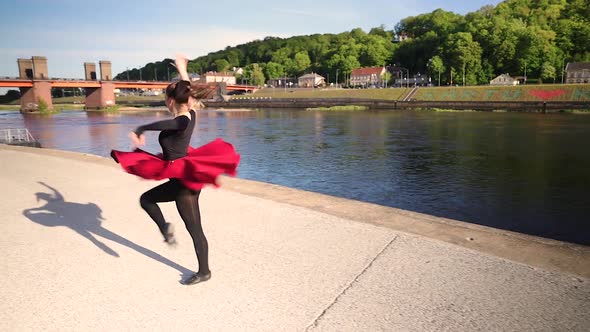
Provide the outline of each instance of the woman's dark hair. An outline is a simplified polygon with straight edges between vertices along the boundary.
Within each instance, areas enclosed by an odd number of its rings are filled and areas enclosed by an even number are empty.
[[[191,94],[191,85],[189,81],[182,80],[174,83],[172,83],[166,87],[166,96],[174,99],[177,103],[182,104],[187,103]]]

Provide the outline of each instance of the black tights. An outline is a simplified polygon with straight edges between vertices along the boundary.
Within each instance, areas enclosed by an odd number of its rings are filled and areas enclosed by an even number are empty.
[[[175,201],[179,213],[186,227],[192,238],[199,265],[199,269],[198,274],[205,274],[209,273],[208,256],[208,243],[202,228],[198,201],[201,190],[195,191],[187,188],[176,179],[169,179],[171,180],[154,188],[144,193],[139,200],[142,207],[155,222],[163,234],[166,222],[160,209],[156,203]]]

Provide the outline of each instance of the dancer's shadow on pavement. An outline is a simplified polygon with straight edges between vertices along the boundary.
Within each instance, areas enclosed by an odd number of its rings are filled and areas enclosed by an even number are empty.
[[[128,247],[144,255],[169,266],[181,272],[184,277],[193,274],[190,270],[172,261],[149,249],[134,243],[119,235],[112,232],[100,225],[103,219],[101,210],[95,203],[90,203],[84,204],[66,201],[59,191],[43,182],[38,182],[52,191],[52,193],[40,192],[34,193],[38,201],[43,200],[47,202],[44,206],[24,210],[22,214],[32,221],[38,224],[49,227],[63,226],[68,227],[89,240],[106,253],[112,256],[119,257],[119,254],[98,239],[97,236],[104,238]]]

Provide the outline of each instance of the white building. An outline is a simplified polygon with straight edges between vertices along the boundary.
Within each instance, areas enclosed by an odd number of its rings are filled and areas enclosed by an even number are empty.
[[[519,81],[515,78],[510,77],[508,74],[502,74],[490,81],[490,85],[502,85],[507,86],[505,85],[510,85],[514,86],[519,84]]]
[[[325,78],[322,76],[315,73],[310,73],[312,74],[306,74],[298,78],[298,86],[302,88],[306,88],[305,87],[309,88],[314,87],[325,86]]]
[[[227,72],[223,73],[215,72],[208,72],[206,73],[201,75],[201,82],[203,83],[207,83],[224,82],[228,85],[236,85],[236,79],[233,73],[229,73]]]

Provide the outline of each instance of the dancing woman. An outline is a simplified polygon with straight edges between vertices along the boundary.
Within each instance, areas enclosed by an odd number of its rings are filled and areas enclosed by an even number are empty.
[[[240,156],[236,153],[232,145],[219,139],[193,150],[189,145],[196,121],[196,112],[189,106],[194,104],[194,96],[198,91],[192,91],[187,70],[188,59],[183,56],[177,56],[175,63],[181,78],[179,82],[170,84],[166,89],[165,103],[174,118],[140,126],[128,135],[136,146],[145,145],[144,131],[152,130],[160,131],[159,140],[162,150],[162,155],[154,155],[139,149],[132,152],[112,151],[111,156],[128,172],[144,178],[157,180],[168,179],[168,181],[144,193],[140,198],[140,205],[155,222],[163,236],[166,243],[170,245],[176,245],[172,223],[166,222],[157,203],[175,201],[179,214],[192,238],[199,266],[198,271],[182,282],[187,285],[196,284],[210,279],[211,275],[208,262],[208,243],[202,228],[199,204],[199,197],[202,187],[207,184],[216,185],[216,178],[222,174],[235,175]]]

